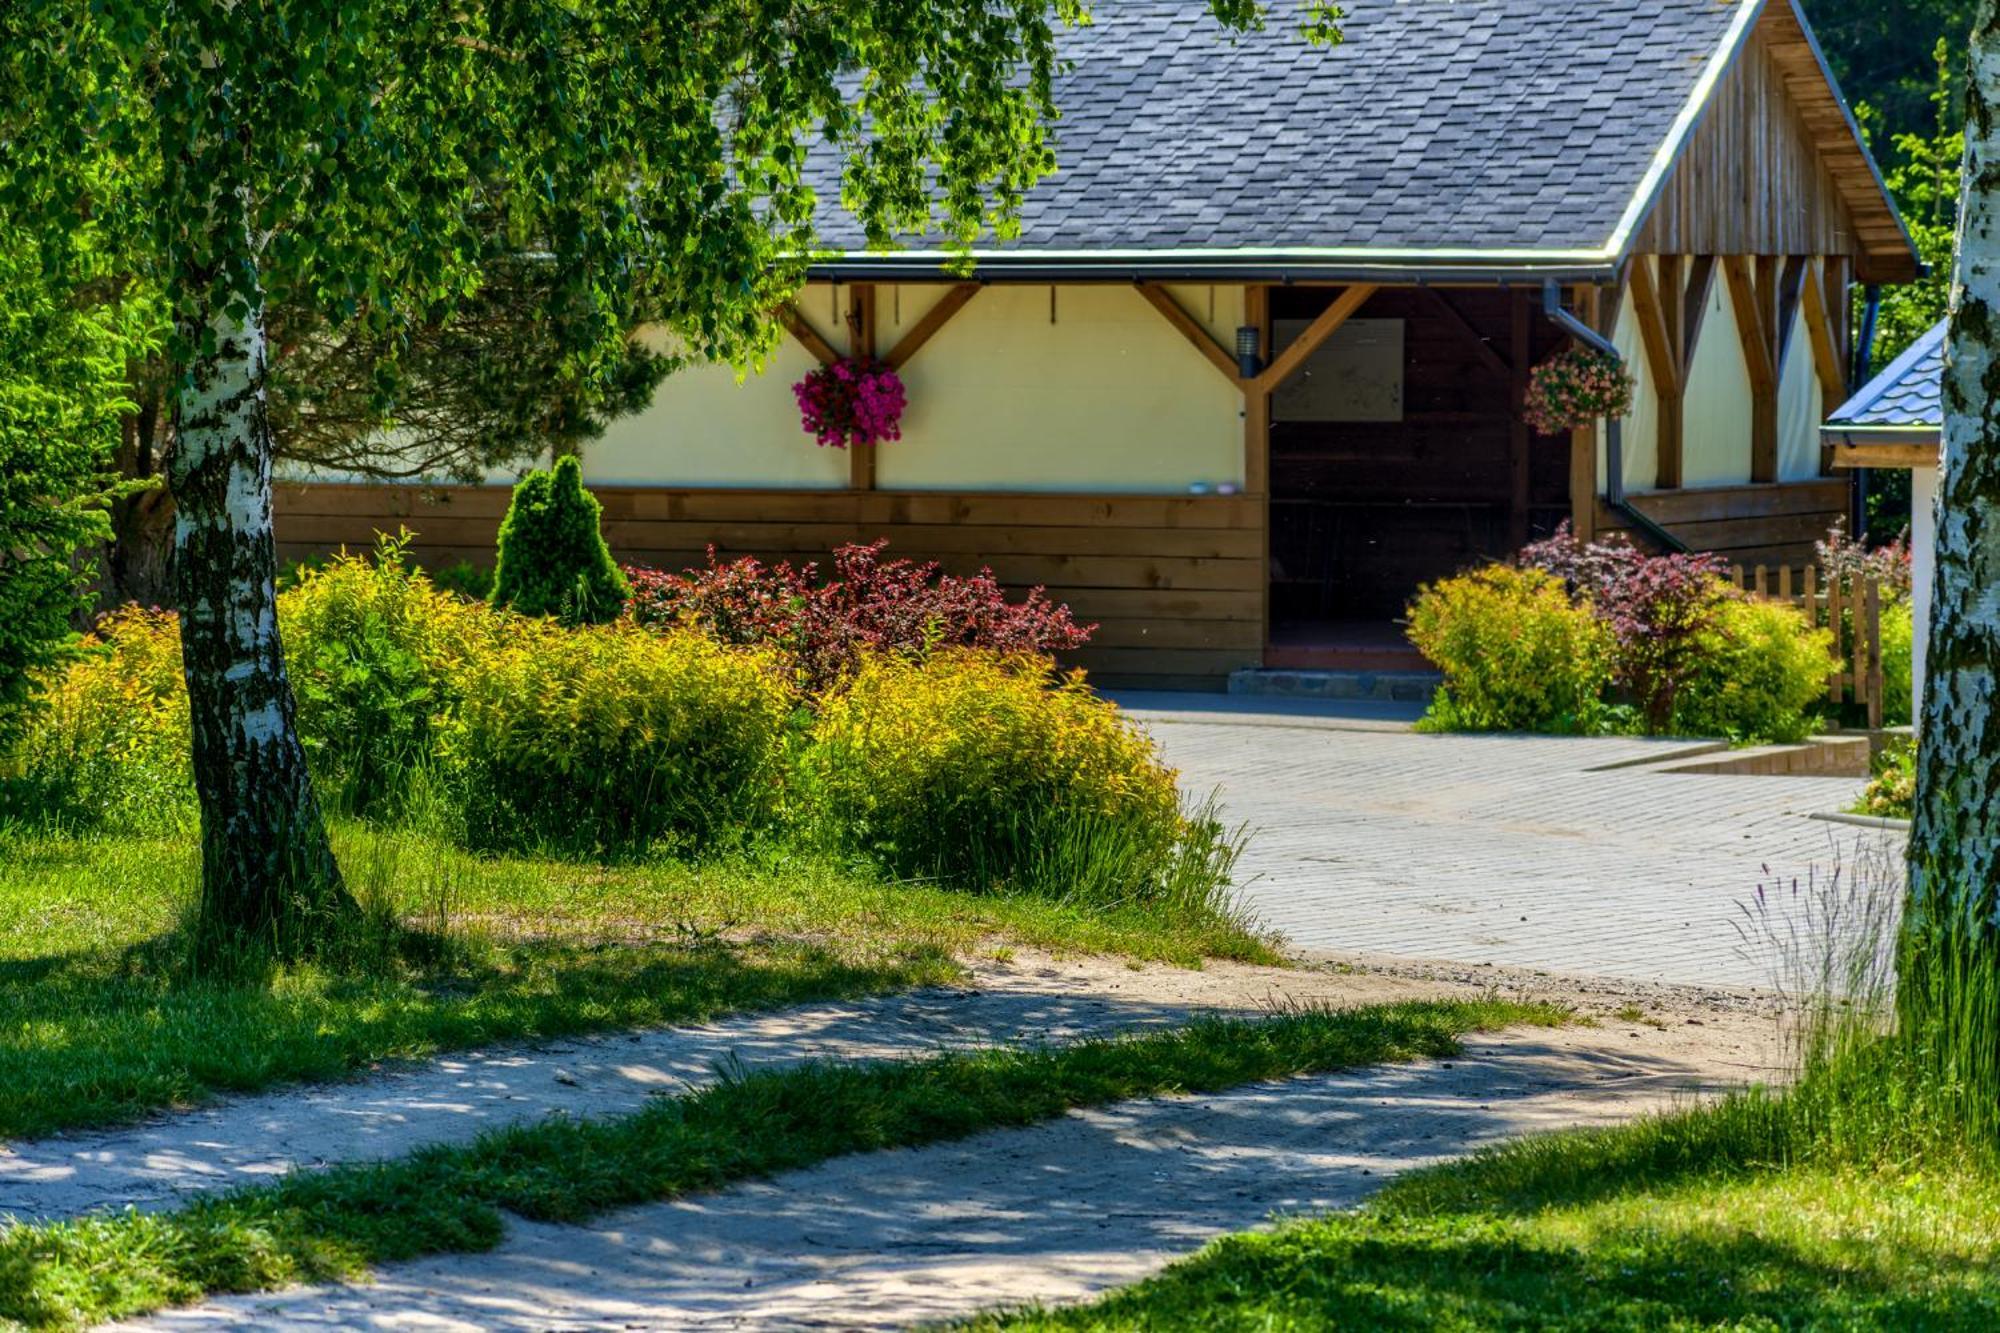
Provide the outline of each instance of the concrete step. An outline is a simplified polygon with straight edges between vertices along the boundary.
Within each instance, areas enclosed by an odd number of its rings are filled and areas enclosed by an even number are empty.
[[[1237,696],[1406,702],[1427,705],[1442,682],[1441,674],[1420,671],[1302,670],[1264,668],[1239,670],[1229,677],[1228,694]]]

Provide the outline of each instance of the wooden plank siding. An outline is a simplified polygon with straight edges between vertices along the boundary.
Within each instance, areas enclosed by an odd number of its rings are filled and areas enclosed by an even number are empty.
[[[1903,281],[1916,276],[1908,244],[1846,122],[1788,5],[1769,5],[1755,35],[1725,75],[1629,249],[1638,254],[1773,256],[1855,256],[1864,281]]]
[[[1739,486],[1627,495],[1627,502],[1696,550],[1720,554],[1732,563],[1748,567],[1808,564],[1815,558],[1814,544],[1848,516],[1849,488],[1844,478],[1795,483]],[[1631,530],[1627,520],[1600,500],[1597,517],[1600,539],[1617,532],[1643,545],[1645,538]]]
[[[1264,543],[1261,500],[1247,496],[1166,497],[827,491],[699,491],[607,486],[593,489],[604,508],[606,535],[620,561],[674,570],[702,564],[712,543],[720,556],[823,562],[839,543],[888,538],[892,555],[936,560],[953,573],[971,573],[985,566],[1016,592],[1038,585],[1099,629],[1093,643],[1071,657],[1106,686],[1219,689],[1231,670],[1260,664],[1263,647]],[[409,527],[418,561],[442,566],[463,559],[490,566],[508,488],[280,484],[276,489],[278,552],[284,560],[371,546],[377,532]]]

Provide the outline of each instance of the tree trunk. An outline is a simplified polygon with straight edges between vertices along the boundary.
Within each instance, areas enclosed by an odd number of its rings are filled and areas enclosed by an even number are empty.
[[[1996,690],[1996,664],[2000,664],[2000,121],[2000,4],[1982,0],[1972,38],[1965,169],[1944,390],[1944,455],[1937,502],[1936,550],[1915,814],[1909,853],[1910,876],[1902,1002],[1906,1021],[1960,1001],[1965,986],[2000,966],[2000,690]],[[1985,1033],[1981,1039],[2000,1047],[2000,1034]]]
[[[175,578],[193,730],[193,770],[200,804],[202,835],[201,925],[204,947],[268,947],[287,957],[313,952],[336,923],[356,910],[341,881],[296,732],[294,698],[287,678],[276,620],[271,484],[272,446],[265,405],[266,350],[260,301],[245,309],[213,311],[204,326],[189,320],[179,331],[192,359],[177,393],[174,454],[169,473],[175,504]]]

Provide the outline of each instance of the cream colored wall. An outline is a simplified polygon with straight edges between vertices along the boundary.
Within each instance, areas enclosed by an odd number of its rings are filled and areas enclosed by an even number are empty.
[[[837,489],[848,484],[849,462],[845,451],[820,447],[803,432],[791,386],[818,364],[794,337],[784,336],[766,366],[741,372],[727,365],[700,365],[679,370],[663,381],[647,410],[613,421],[603,436],[582,448],[586,481],[606,485],[656,484],[695,487],[794,487],[804,489]],[[800,296],[797,309],[837,350],[846,347],[844,322],[832,318],[832,301],[847,297],[825,284],[811,284]]]
[[[1688,488],[1748,483],[1752,459],[1753,392],[1736,319],[1725,281],[1715,281],[1688,378],[1684,410],[1683,481]]]
[[[1658,390],[1643,346],[1633,299],[1628,288],[1611,338],[1636,382],[1632,410],[1622,421],[1621,432],[1624,488],[1629,492],[1653,490],[1657,480]],[[1601,425],[1598,431],[1598,476],[1600,493],[1608,493],[1608,430]],[[1633,262],[1653,265],[1651,257],[1640,257]]]
[[[1058,287],[1052,312],[1049,286],[987,286],[940,330],[903,372],[910,396],[901,439],[881,447],[877,481],[883,489],[954,489],[1120,493],[1180,493],[1194,483],[1243,484],[1242,401],[1236,389],[1135,291],[1124,285]],[[1214,324],[1231,328],[1240,316],[1240,300],[1217,289]],[[1181,290],[1183,307],[1206,324],[1210,321],[1205,287]],[[906,293],[905,320],[914,320]]]
[[[1820,424],[1825,420],[1822,391],[1802,309],[1795,317],[1780,378],[1778,401],[1778,481],[1787,482],[1814,480],[1822,476]]]
[[[1912,599],[1915,630],[1913,648],[1913,717],[1921,721],[1923,714],[1923,697],[1932,606],[1932,584],[1935,570],[1936,516],[1935,510],[1939,472],[1936,467],[1920,467],[1912,470]]]

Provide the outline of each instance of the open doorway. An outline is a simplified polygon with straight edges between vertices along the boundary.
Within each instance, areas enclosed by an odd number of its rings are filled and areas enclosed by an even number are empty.
[[[1550,533],[1570,513],[1568,436],[1535,436],[1519,418],[1517,406],[1529,369],[1564,337],[1539,314],[1533,291],[1488,288],[1383,288],[1317,350],[1272,398],[1270,639],[1267,665],[1301,669],[1421,670],[1425,664],[1403,636],[1399,622],[1420,585],[1517,550],[1523,542]],[[1328,289],[1285,288],[1272,292],[1273,354],[1288,344],[1336,295]]]

